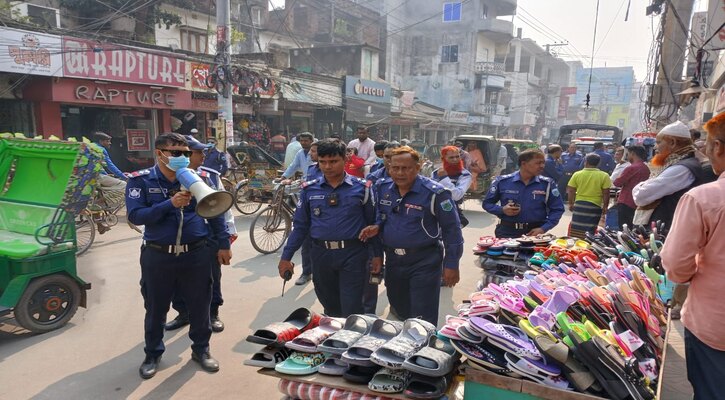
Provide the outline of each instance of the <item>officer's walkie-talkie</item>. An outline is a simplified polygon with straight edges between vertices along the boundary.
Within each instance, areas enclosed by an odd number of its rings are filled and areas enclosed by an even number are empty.
[[[281,297],[285,296],[284,295],[285,287],[287,281],[291,280],[292,276],[292,271],[289,270],[284,273],[283,282],[282,293]]]

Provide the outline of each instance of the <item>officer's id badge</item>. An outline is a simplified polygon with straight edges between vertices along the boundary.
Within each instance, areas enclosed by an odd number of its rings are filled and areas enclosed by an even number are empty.
[[[313,210],[313,214],[316,216],[320,216],[321,212],[321,209],[319,208],[314,208]]]
[[[441,207],[444,211],[448,212],[452,211],[454,207],[452,202],[449,198],[441,203]]]
[[[140,188],[130,188],[128,194],[129,192],[129,197],[133,199],[137,199],[140,198],[141,190]]]
[[[556,197],[559,197],[560,196],[560,192],[559,192],[558,188],[554,188],[551,190],[551,194]]]

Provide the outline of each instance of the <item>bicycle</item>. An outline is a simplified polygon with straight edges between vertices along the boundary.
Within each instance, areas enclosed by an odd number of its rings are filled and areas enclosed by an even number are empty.
[[[102,235],[118,223],[118,216],[116,215],[121,209],[125,208],[125,192],[121,190],[104,190],[97,188],[93,197],[85,209],[75,216],[77,247],[76,255],[79,256],[86,252],[91,246],[95,238],[96,232]],[[128,221],[127,222],[129,227],[139,233],[143,233],[142,229]]]
[[[275,181],[274,194],[271,202],[263,211],[256,215],[251,224],[250,229],[250,240],[253,247],[259,252],[263,254],[270,254],[275,252],[281,248],[286,241],[290,233],[292,225],[292,219],[296,205],[301,181],[295,181],[288,185],[283,184],[282,181]]]

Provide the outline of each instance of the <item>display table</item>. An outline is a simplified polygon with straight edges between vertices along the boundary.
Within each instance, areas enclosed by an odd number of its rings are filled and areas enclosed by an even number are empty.
[[[488,399],[507,400],[603,400],[603,398],[570,391],[561,390],[539,384],[523,379],[513,378],[471,368],[467,368],[465,375],[465,393],[464,400]]]
[[[269,376],[290,381],[313,384],[371,395],[382,396],[394,399],[410,399],[401,393],[393,394],[389,394],[371,391],[367,385],[348,382],[341,377],[319,374],[315,374],[299,376],[281,374],[272,369],[259,369],[257,372],[262,375]],[[448,399],[453,400],[463,400],[463,377],[458,375],[449,388],[447,395]]]

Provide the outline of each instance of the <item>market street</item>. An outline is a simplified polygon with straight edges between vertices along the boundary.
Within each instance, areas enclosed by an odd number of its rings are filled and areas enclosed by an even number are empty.
[[[78,274],[93,285],[88,294],[88,309],[81,308],[67,326],[43,335],[34,335],[16,326],[13,319],[0,321],[0,399],[166,399],[170,398],[185,399],[212,398],[221,399],[277,399],[281,397],[276,387],[277,379],[257,375],[255,368],[242,365],[243,361],[261,347],[244,341],[247,335],[269,323],[282,320],[297,307],[309,307],[318,312],[322,311],[310,283],[302,287],[294,286],[294,279],[288,283],[284,297],[280,297],[282,282],[277,273],[279,253],[265,256],[253,251],[247,233],[253,217],[235,214],[240,237],[234,244],[232,266],[223,268],[222,288],[225,302],[219,314],[227,327],[223,332],[212,334],[211,354],[220,361],[221,371],[215,374],[208,374],[192,361],[187,327],[165,334],[167,348],[162,359],[159,372],[154,378],[145,381],[138,377],[138,368],[143,359],[143,304],[139,289],[140,268],[138,263],[140,236],[125,226],[123,220],[109,232],[97,238],[88,253],[78,259]],[[493,235],[495,219],[481,210],[479,201],[467,201],[466,214],[471,223],[464,231],[465,251],[461,263],[461,282],[453,289],[441,288],[440,321],[453,312],[454,306],[475,289],[476,281],[481,278],[481,270],[473,264],[476,259],[471,250],[480,235]],[[377,315],[388,316],[388,301],[381,285]],[[558,227],[551,232],[557,235],[564,235],[569,221],[569,215],[565,215]],[[299,273],[299,251],[294,260],[296,264],[295,279]],[[171,310],[169,320],[177,314]]]

